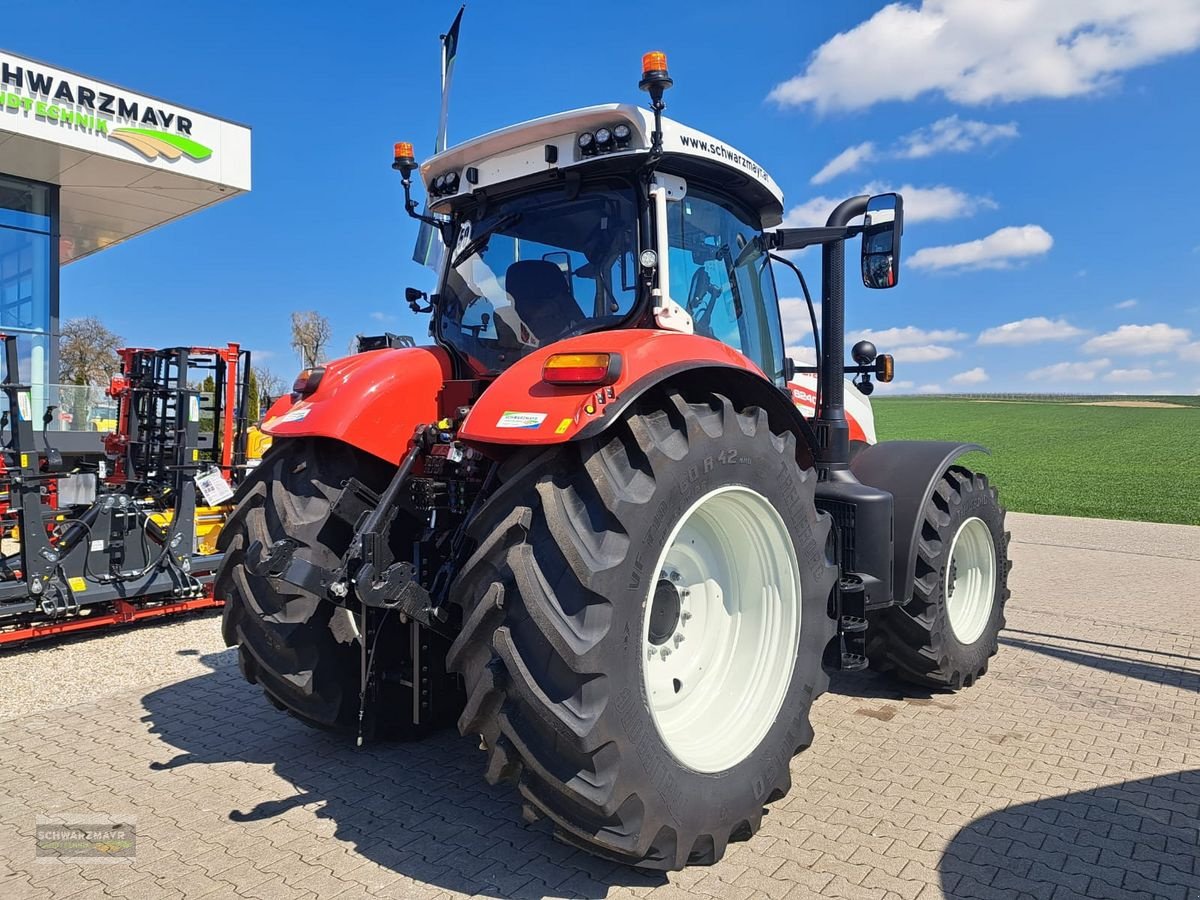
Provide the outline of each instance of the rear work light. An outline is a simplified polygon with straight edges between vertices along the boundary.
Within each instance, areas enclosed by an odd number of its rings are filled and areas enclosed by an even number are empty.
[[[561,353],[551,355],[546,361],[543,368],[542,379],[546,383],[558,385],[612,385],[620,375],[621,363],[620,355],[616,353]]]

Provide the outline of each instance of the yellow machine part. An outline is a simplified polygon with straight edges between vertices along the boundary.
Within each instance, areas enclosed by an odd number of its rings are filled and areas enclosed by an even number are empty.
[[[246,453],[247,461],[261,460],[266,451],[270,448],[273,439],[272,435],[266,433],[256,426],[252,424],[247,430],[247,446]]]
[[[222,528],[233,507],[228,505],[214,507],[204,506],[197,506],[195,515],[196,521],[196,536],[197,552],[201,555],[211,555],[216,553],[216,543]],[[150,517],[160,528],[167,529],[173,520],[173,511],[169,510],[152,514]]]

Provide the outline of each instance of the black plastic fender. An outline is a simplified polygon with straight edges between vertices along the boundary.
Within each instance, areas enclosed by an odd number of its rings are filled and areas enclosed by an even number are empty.
[[[972,443],[909,441],[891,441],[878,443],[862,450],[851,460],[851,471],[862,483],[891,492],[894,499],[893,515],[894,555],[893,599],[896,604],[906,604],[911,596],[916,563],[917,544],[924,508],[941,476],[955,459],[969,452],[990,452],[981,445]]]

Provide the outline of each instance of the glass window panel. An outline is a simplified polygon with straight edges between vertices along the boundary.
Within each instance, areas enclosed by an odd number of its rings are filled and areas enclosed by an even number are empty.
[[[711,195],[700,188],[690,186],[684,199],[668,203],[669,264],[671,298],[685,307],[693,319],[695,332],[732,346],[760,366],[768,376],[782,384],[783,366],[782,336],[778,324],[778,302],[767,256],[762,248],[758,229],[746,216],[718,195]]]
[[[42,331],[48,330],[50,312],[51,240],[49,235],[0,227],[0,327],[30,329]]]
[[[48,234],[50,230],[50,189],[46,186],[8,178],[0,177],[0,225],[34,230]]]

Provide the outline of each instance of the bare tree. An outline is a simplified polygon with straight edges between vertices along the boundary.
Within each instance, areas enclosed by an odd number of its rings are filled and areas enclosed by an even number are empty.
[[[324,359],[324,351],[331,337],[332,330],[327,318],[314,311],[291,313],[292,333],[291,346],[298,352],[303,368],[310,368],[321,364]]]
[[[111,375],[119,369],[119,358],[117,352],[124,343],[123,338],[108,329],[97,317],[89,317],[68,319],[61,327],[59,339],[59,376],[61,383],[82,385],[106,383]]]
[[[265,366],[254,366],[252,370],[256,384],[260,404],[263,409],[269,406],[272,401],[284,393],[286,386],[284,379]]]

